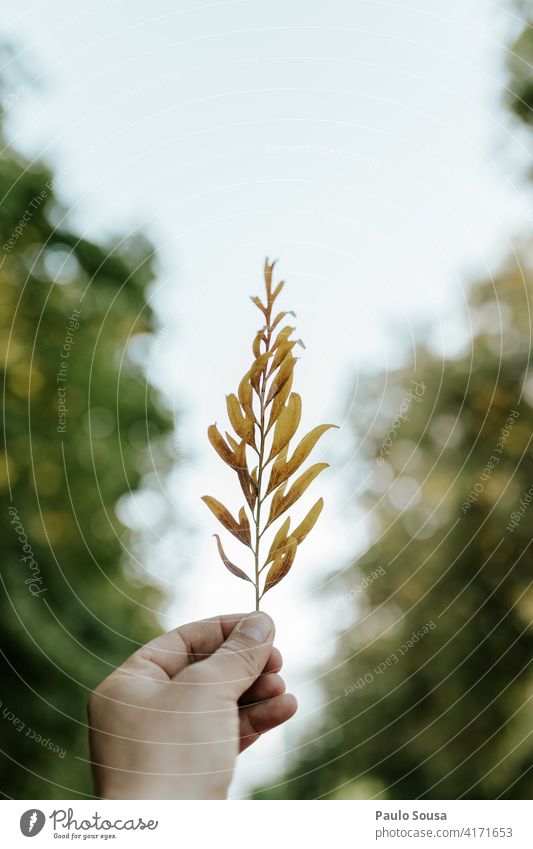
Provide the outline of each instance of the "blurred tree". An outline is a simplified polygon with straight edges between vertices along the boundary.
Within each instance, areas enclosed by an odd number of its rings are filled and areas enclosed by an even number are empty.
[[[331,797],[338,798],[531,798],[533,791],[532,690],[533,616],[531,515],[526,511],[533,498],[533,375],[530,371],[532,274],[531,253],[524,252],[523,261],[505,266],[495,280],[477,284],[470,292],[469,314],[476,332],[468,356],[443,359],[424,343],[416,348],[416,366],[372,377],[357,402],[356,435],[364,455],[357,474],[366,481],[363,494],[375,540],[364,555],[332,582],[337,593],[324,608],[330,622],[344,622],[331,670],[324,677],[326,713],[283,782],[259,795],[299,798]],[[363,425],[379,412],[370,440],[364,438]]]
[[[92,792],[87,760],[85,706],[89,691],[133,650],[159,630],[154,612],[161,604],[161,595],[131,554],[132,536],[116,518],[115,505],[120,495],[137,490],[153,463],[162,474],[170,465],[169,432],[171,420],[127,350],[131,339],[153,331],[153,314],[146,301],[146,289],[154,278],[153,248],[142,237],[105,246],[80,238],[70,230],[55,194],[57,179],[43,164],[29,162],[1,141],[3,150],[0,160],[0,334],[4,396],[4,442],[0,455],[0,483],[4,496],[1,537],[2,614],[0,618],[1,676],[0,731],[0,790],[11,798],[76,798]],[[18,87],[2,90],[2,103],[10,105]]]

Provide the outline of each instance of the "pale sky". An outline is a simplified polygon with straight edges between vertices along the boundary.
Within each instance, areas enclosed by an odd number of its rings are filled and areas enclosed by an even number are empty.
[[[531,224],[531,208],[515,161],[526,156],[501,107],[503,43],[514,22],[488,0],[332,0],[328,2],[240,0],[216,3],[108,0],[86,4],[45,0],[3,9],[3,32],[23,56],[36,82],[27,84],[8,113],[9,138],[30,156],[44,157],[60,174],[57,191],[71,211],[71,223],[87,238],[145,231],[159,252],[159,276],[151,296],[163,331],[153,347],[135,347],[151,379],[179,411],[179,447],[186,460],[155,497],[141,501],[142,512],[122,503],[120,516],[146,529],[146,567],[173,595],[162,625],[252,607],[249,587],[231,577],[218,561],[211,534],[218,529],[199,497],[206,492],[238,508],[235,483],[206,441],[205,430],[212,421],[225,422],[225,394],[235,389],[250,360],[250,344],[259,321],[248,296],[261,292],[263,257],[279,258],[278,272],[287,282],[281,306],[296,309],[298,334],[306,342],[295,386],[305,401],[303,427],[329,421],[344,425],[349,408],[357,416],[357,375],[368,368],[393,368],[408,357],[412,334],[436,323],[432,344],[452,354],[464,344],[467,316],[462,305],[467,281],[493,268],[514,235]],[[364,516],[353,503],[353,446],[348,426],[328,434],[314,456],[332,463],[310,492],[307,505],[323,493],[327,508],[289,577],[265,599],[265,607],[275,618],[289,686],[300,697],[299,717],[245,754],[234,788],[236,796],[260,778],[277,775],[285,751],[315,718],[322,697],[313,677],[316,662],[335,655],[335,633],[320,584],[366,543]],[[164,500],[172,502],[177,524],[186,523],[192,534],[153,531]]]

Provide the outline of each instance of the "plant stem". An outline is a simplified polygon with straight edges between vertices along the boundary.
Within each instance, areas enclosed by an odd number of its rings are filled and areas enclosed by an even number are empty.
[[[263,469],[264,451],[266,438],[265,429],[265,396],[267,379],[266,378],[266,366],[265,371],[262,376],[261,381],[261,387],[259,395],[260,401],[260,419],[259,423],[260,435],[260,446],[258,454],[258,461],[256,514],[254,518],[256,527],[255,556],[255,589],[256,611],[259,611],[260,597],[261,599],[259,578],[261,570],[259,564],[259,559],[260,539],[262,535],[260,531],[260,522],[262,498],[261,497],[261,488]],[[271,330],[270,326],[271,316],[271,307],[269,307],[266,317],[267,323],[265,345],[265,353],[269,351],[271,336]]]

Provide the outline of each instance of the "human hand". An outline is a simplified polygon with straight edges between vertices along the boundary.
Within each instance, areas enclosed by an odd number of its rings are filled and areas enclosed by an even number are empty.
[[[273,645],[275,627],[269,616],[262,613],[227,615],[187,624],[156,638],[138,650],[100,684],[90,696],[88,706],[91,756],[97,794],[102,798],[137,799],[143,798],[204,799],[226,798],[237,755],[259,738],[261,734],[288,720],[298,708],[295,697],[285,693],[285,685],[278,673],[282,664],[281,654]]]

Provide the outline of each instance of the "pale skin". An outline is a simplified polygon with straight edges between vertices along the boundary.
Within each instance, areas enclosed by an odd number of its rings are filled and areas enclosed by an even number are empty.
[[[255,613],[222,616],[190,623],[160,636],[138,650],[100,684],[90,696],[88,706],[91,757],[97,795],[101,798],[132,799],[223,799],[227,796],[237,756],[266,732],[290,719],[298,708],[295,697],[285,692],[285,684],[279,673],[282,663],[281,655],[273,645],[275,625],[266,613]]]

